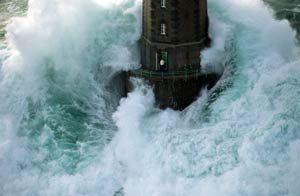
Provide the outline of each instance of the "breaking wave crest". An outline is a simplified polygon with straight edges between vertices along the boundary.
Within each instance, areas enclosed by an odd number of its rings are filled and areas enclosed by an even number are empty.
[[[210,28],[212,47],[201,53],[205,68],[210,69],[215,65],[217,70],[224,70],[223,77],[212,90],[203,89],[200,97],[182,113],[171,109],[161,110],[156,107],[152,89],[142,80],[132,79],[136,89],[118,103],[122,95],[120,84],[114,76],[118,71],[130,69],[132,64],[138,64],[138,55],[137,41],[140,35],[141,2],[126,0],[113,2],[105,1],[62,1],[34,0],[29,2],[28,14],[24,17],[13,19],[7,27],[7,46],[1,50],[3,62],[0,77],[0,193],[7,195],[92,195],[115,196],[119,195],[138,196],[195,196],[203,195],[254,196],[258,195],[275,196],[283,195],[297,196],[300,191],[299,169],[300,141],[300,106],[298,101],[300,90],[299,48],[295,38],[296,34],[285,20],[275,20],[270,10],[259,0],[209,0]]]

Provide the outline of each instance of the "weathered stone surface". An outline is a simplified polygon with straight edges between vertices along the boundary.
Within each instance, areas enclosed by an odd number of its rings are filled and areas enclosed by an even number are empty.
[[[201,89],[206,88],[210,89],[215,85],[219,78],[219,75],[215,74],[210,74],[200,75],[196,77],[192,76],[179,78],[166,77],[162,78],[155,77],[151,78],[139,75],[133,72],[127,72],[127,85],[126,90],[131,91],[133,87],[129,79],[131,77],[139,77],[145,79],[153,88],[157,104],[158,104],[160,108],[165,108],[169,107],[178,110],[182,110],[196,100],[200,93]]]
[[[141,40],[141,63],[144,69],[153,70],[157,70],[157,60],[156,56],[157,52],[161,52],[165,51],[168,52],[168,70],[183,70],[185,65],[189,64],[198,69],[200,65],[200,50],[209,44],[208,31],[207,0],[166,0],[166,8],[161,7],[161,0],[143,0],[143,34]],[[166,35],[161,35],[161,25],[166,24]]]
[[[208,27],[207,0],[165,0],[165,6],[162,6],[162,0],[143,0],[143,34],[141,40],[141,68],[138,74],[134,71],[128,73],[128,78],[132,76],[145,78],[153,87],[156,99],[161,108],[171,107],[175,109],[183,109],[195,100],[198,96],[201,89],[206,86],[211,87],[215,84],[218,78],[217,74],[203,75],[199,74],[200,67],[200,50],[208,46],[210,41],[208,37]],[[127,87],[130,91],[130,82]]]

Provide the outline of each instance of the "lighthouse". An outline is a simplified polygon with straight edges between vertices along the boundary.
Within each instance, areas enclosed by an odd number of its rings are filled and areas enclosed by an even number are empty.
[[[200,62],[200,50],[209,44],[208,32],[208,25],[207,4],[207,0],[143,0],[143,28],[141,52],[141,63],[144,69],[159,71],[172,71],[183,70],[186,68],[199,68]],[[162,60],[164,61],[164,65],[162,68],[160,62]]]
[[[208,25],[207,0],[143,0],[143,21],[141,41],[141,65],[140,69],[129,72],[129,76],[140,77],[144,78],[153,87],[157,103],[162,108],[170,107],[176,109],[182,110],[194,101],[198,96],[201,89],[206,86],[212,87],[218,77],[214,74],[203,74],[201,71],[201,64],[200,51],[209,46],[210,40],[208,36]]]

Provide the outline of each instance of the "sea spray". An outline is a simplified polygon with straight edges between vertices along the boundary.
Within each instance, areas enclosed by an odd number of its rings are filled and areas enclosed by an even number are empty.
[[[299,104],[297,100],[299,93],[299,49],[296,45],[295,33],[290,27],[287,21],[274,21],[272,14],[261,1],[229,1],[210,1],[211,15],[215,21],[219,20],[226,24],[228,30],[225,34],[226,46],[215,47],[216,55],[225,48],[234,47],[233,57],[226,63],[225,72],[229,69],[234,73],[229,75],[231,82],[230,86],[222,91],[216,100],[208,106],[209,111],[204,119],[200,113],[198,120],[192,120],[197,126],[184,126],[183,120],[189,120],[183,116],[191,113],[187,111],[181,116],[176,114],[173,120],[174,111],[168,110],[143,119],[145,127],[141,127],[136,131],[145,133],[144,136],[150,137],[147,142],[153,142],[146,147],[139,146],[145,150],[147,164],[144,169],[136,168],[137,174],[127,176],[124,191],[124,195],[284,195],[295,195],[299,192],[297,180],[292,186],[287,186],[286,182],[293,168],[290,164],[294,159],[290,157],[290,151],[296,148],[289,146],[299,139]],[[195,112],[202,112],[201,108],[197,109],[192,106],[188,110]],[[203,52],[204,56],[214,54]],[[163,113],[171,118],[163,118]],[[280,33],[271,33],[279,29]],[[164,119],[164,123],[160,123],[159,119]],[[222,81],[217,85],[222,86]],[[149,161],[147,157],[152,157]]]
[[[104,86],[109,80],[106,76],[116,69],[128,69],[127,66],[99,69],[99,83],[95,82],[93,72],[95,66],[114,62],[113,56],[131,59],[125,55],[118,55],[118,47],[123,51],[134,51],[136,47],[125,49],[138,40],[136,29],[141,24],[135,20],[130,20],[122,26],[127,8],[135,5],[132,1],[116,4],[105,1],[96,3],[76,1],[57,1],[53,3],[43,0],[37,7],[49,4],[54,9],[68,7],[67,11],[58,12],[60,17],[71,15],[64,20],[57,20],[51,24],[53,13],[38,15],[46,29],[50,29],[48,36],[39,31],[33,50],[28,46],[22,46],[23,35],[16,30],[25,28],[28,20],[20,21],[12,30],[16,34],[9,38],[9,43],[17,42],[10,55],[17,58],[11,58],[3,65],[1,87],[1,127],[1,139],[0,170],[0,192],[6,195],[93,195],[113,196],[117,193],[132,196],[195,196],[201,195],[250,196],[259,195],[274,196],[283,195],[296,196],[299,192],[299,171],[300,108],[298,99],[300,92],[299,49],[296,45],[295,34],[286,21],[277,21],[260,0],[209,0],[209,8],[212,25],[220,24],[219,28],[211,27],[212,40],[215,41],[211,51],[202,53],[207,65],[219,63],[226,74],[212,91],[202,90],[202,96],[185,111],[161,110],[155,106],[152,89],[142,82],[138,82],[135,90],[120,102],[119,109],[111,103],[117,98]],[[45,40],[53,39],[51,28],[60,39],[41,51],[37,47],[44,47]],[[100,42],[96,42],[90,51],[85,46],[99,36]],[[139,1],[133,15],[140,17],[141,6]],[[76,10],[84,13],[72,21],[72,13]],[[41,26],[36,23],[27,30],[37,32]],[[109,18],[114,18],[117,22],[106,25]],[[77,32],[90,32],[81,37]],[[71,51],[58,51],[66,46]],[[73,28],[72,22],[83,26]],[[26,35],[36,35],[25,30]],[[106,31],[101,31],[101,27],[106,27]],[[85,31],[92,27],[96,30]],[[71,65],[75,62],[74,71]],[[280,29],[280,33],[272,33]],[[116,64],[123,61],[119,59]],[[86,25],[86,19],[90,25]]]
[[[87,166],[105,145],[110,142],[117,129],[112,120],[112,114],[116,109],[120,97],[115,93],[122,89],[109,89],[111,78],[119,71],[137,64],[137,41],[139,37],[139,19],[135,15],[140,12],[140,3],[133,1],[123,1],[109,8],[92,1],[29,1],[28,12],[26,16],[12,19],[6,28],[7,32],[5,45],[1,52],[3,59],[1,67],[0,100],[0,120],[1,142],[1,156],[0,166],[2,175],[0,179],[0,193],[7,195],[53,195],[52,191],[46,192],[49,181],[55,180],[57,174],[67,180],[69,174],[74,174]],[[123,55],[118,55],[118,51],[122,51]],[[53,192],[60,191],[60,187]],[[38,180],[43,176],[43,181]]]

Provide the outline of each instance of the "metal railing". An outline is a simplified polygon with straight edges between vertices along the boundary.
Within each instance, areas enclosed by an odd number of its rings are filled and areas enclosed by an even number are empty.
[[[137,69],[139,70],[132,70],[128,73],[133,76],[138,76],[151,79],[159,79],[157,80],[166,79],[184,79],[195,78],[197,79],[202,76],[206,76],[207,75],[203,73],[202,74],[200,69],[187,70],[177,71],[156,71],[141,69]]]

